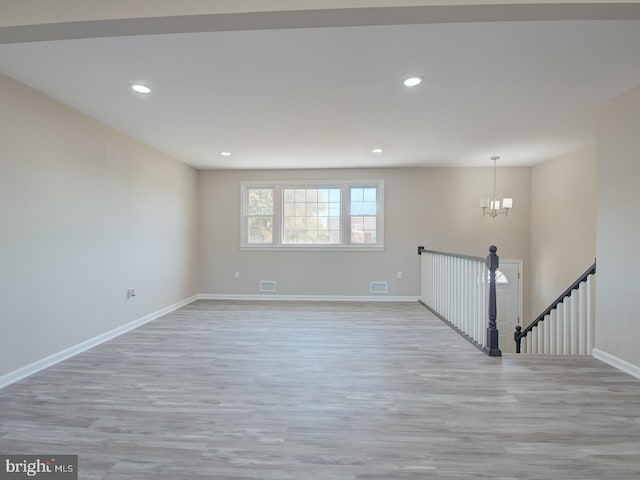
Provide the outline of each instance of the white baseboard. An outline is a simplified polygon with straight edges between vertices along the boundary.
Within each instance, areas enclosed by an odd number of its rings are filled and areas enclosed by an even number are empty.
[[[194,295],[157,311],[97,336],[25,366],[1,376],[0,377],[0,389],[18,381],[53,365],[112,339],[171,312],[198,299],[198,295]]]
[[[635,377],[640,379],[640,367],[627,361],[608,353],[598,349],[594,348],[592,352],[593,357],[618,369]]]
[[[316,301],[339,302],[417,302],[420,296],[398,296],[378,295],[356,296],[326,295],[280,295],[258,294],[199,294],[197,299],[208,300],[229,300],[252,301]]]

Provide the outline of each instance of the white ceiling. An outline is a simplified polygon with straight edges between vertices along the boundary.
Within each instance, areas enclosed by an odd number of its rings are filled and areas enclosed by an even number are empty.
[[[501,154],[504,165],[532,165],[594,142],[593,113],[599,105],[640,84],[640,22],[635,20],[456,23],[388,26],[281,29],[94,38],[0,45],[0,71],[156,148],[198,168],[301,168],[427,166],[490,166],[489,156]],[[400,81],[410,73],[425,76],[425,84],[415,89],[404,88]],[[133,82],[147,83],[154,91],[145,98],[127,88]],[[375,146],[385,149],[381,156],[370,153]],[[232,151],[232,157],[220,157],[222,150]]]

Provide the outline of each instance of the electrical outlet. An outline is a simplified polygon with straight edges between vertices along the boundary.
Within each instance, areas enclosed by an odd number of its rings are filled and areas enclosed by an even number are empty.
[[[235,279],[239,279],[240,277],[240,272],[235,272]]]
[[[136,296],[136,292],[134,288],[129,288],[127,291],[127,298],[130,299]]]
[[[397,279],[399,279],[399,280],[403,278],[403,273],[399,271],[398,273],[397,271]]]

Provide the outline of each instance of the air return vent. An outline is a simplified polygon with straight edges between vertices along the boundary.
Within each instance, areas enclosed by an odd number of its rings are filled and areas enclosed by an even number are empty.
[[[388,283],[385,281],[376,281],[370,283],[370,292],[373,293],[380,294],[384,294],[388,293]]]
[[[260,292],[270,293],[274,293],[277,291],[276,282],[277,281],[267,280],[261,280],[260,283]]]

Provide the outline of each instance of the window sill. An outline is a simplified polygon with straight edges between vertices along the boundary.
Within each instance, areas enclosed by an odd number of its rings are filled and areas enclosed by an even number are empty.
[[[366,246],[358,245],[350,246],[305,246],[297,245],[293,246],[285,245],[272,246],[264,245],[240,245],[240,251],[275,251],[314,252],[379,252],[384,251],[384,245]]]

